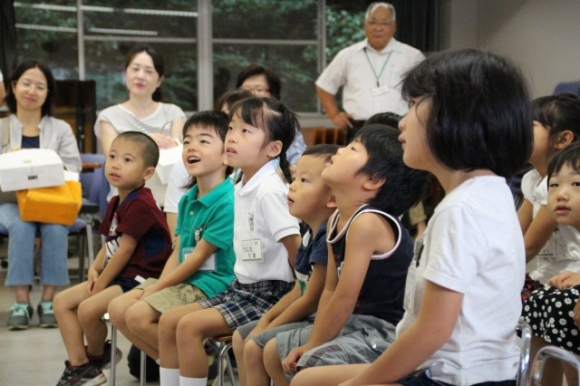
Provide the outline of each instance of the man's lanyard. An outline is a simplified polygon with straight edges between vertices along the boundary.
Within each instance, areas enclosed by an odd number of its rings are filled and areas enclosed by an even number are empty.
[[[377,87],[380,87],[380,78],[385,69],[385,68],[389,61],[393,51],[390,51],[385,62],[382,67],[379,74],[377,75],[376,71],[372,63],[371,62],[367,52],[367,48],[365,46],[364,48],[364,52],[368,62],[375,76],[376,80]]]

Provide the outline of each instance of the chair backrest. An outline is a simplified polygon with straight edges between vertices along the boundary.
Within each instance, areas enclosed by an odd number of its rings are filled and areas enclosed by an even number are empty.
[[[89,163],[100,164],[101,167],[90,170],[83,171],[81,174],[80,179],[83,191],[83,197],[87,199],[89,202],[98,204],[100,217],[102,219],[105,214],[107,206],[107,196],[109,192],[110,186],[105,177],[104,168],[105,170],[105,156],[101,154],[93,154],[83,153],[81,155],[81,159],[84,164]]]
[[[577,371],[577,376],[580,381],[579,369],[580,371],[580,358],[571,352],[559,347],[549,345],[543,347],[537,352],[532,365],[532,369],[531,386],[539,386],[541,383],[545,363],[548,358],[553,358],[563,363],[565,363],[573,367]]]

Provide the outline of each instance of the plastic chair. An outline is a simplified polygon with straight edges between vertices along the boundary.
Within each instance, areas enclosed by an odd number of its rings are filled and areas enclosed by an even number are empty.
[[[545,346],[540,349],[536,355],[533,362],[532,369],[531,386],[540,386],[546,360],[552,358],[565,363],[575,368],[578,374],[578,379],[580,382],[580,358],[576,355],[562,348],[554,346]]]

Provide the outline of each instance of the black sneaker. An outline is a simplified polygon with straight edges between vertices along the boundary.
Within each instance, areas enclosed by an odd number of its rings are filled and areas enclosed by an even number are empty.
[[[96,367],[93,363],[89,362],[86,364],[79,366],[71,366],[68,360],[65,363],[65,369],[57,385],[58,386],[94,386],[103,384],[107,382],[106,378],[102,371]]]
[[[19,330],[28,329],[30,321],[32,317],[33,313],[33,309],[30,304],[17,302],[12,305],[11,310],[11,315],[7,323],[9,330]]]
[[[53,301],[43,301],[38,304],[37,310],[39,318],[39,323],[40,327],[45,328],[53,328],[58,327],[57,319],[56,319],[53,308]]]
[[[112,345],[110,340],[106,340],[104,347],[104,352],[102,356],[98,357],[90,355],[87,351],[87,357],[95,366],[101,370],[110,368],[111,360],[111,347]],[[122,358],[122,353],[120,349],[116,347],[116,361],[117,365],[121,360]]]

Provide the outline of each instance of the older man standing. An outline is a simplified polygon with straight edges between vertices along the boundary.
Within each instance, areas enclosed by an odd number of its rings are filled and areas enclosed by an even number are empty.
[[[396,29],[396,14],[393,5],[383,2],[376,2],[369,5],[365,17],[365,40],[350,46],[340,51],[316,81],[317,94],[326,113],[337,128],[348,129],[346,138],[350,141],[356,132],[369,117],[378,112],[393,112],[403,116],[407,111],[407,105],[402,98],[400,90],[402,77],[406,71],[424,59],[424,55],[417,49],[397,41],[394,36]],[[343,85],[343,112],[337,105],[335,95]]]

